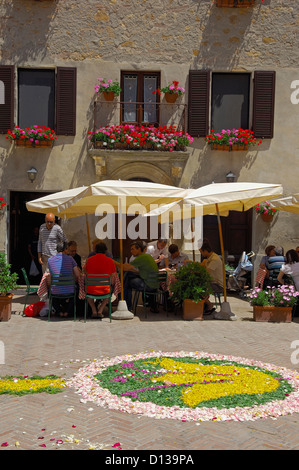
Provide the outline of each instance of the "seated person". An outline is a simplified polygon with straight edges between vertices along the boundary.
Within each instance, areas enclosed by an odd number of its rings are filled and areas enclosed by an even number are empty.
[[[81,257],[77,252],[77,244],[74,240],[68,242],[68,255],[72,256],[76,262],[79,269],[82,271],[81,258]]]
[[[283,248],[279,246],[278,246],[274,249],[275,253],[274,256],[270,256],[267,261],[266,264],[266,269],[267,269],[269,273],[268,277],[270,278],[274,277],[274,282],[276,282],[277,276],[282,266],[285,262],[285,258],[283,255]]]
[[[286,275],[291,275],[294,281],[297,292],[299,289],[299,256],[295,250],[292,249],[286,252],[286,262],[281,266],[281,270],[277,278],[278,282],[279,282],[283,285],[283,277],[286,273]]]
[[[152,280],[150,274],[153,273],[158,273],[158,267],[153,257],[145,252],[143,242],[139,241],[136,241],[131,244],[131,253],[135,258],[129,263],[123,263],[123,270],[125,271],[124,282],[124,300],[126,301],[128,309],[132,310],[132,289],[136,289],[141,291],[145,290],[149,292],[155,291],[159,286],[158,280]],[[155,303],[151,303],[151,312],[159,313],[155,304]],[[114,261],[116,266],[120,268],[120,263]],[[150,301],[152,301],[152,296],[150,296]]]
[[[189,261],[189,258],[187,254],[180,252],[178,246],[175,244],[171,244],[168,249],[169,253],[168,260],[168,266],[171,267],[175,267],[177,270],[177,267],[182,265]]]
[[[222,261],[220,257],[214,252],[213,252],[211,247],[208,241],[204,241],[200,249],[201,254],[205,258],[201,264],[207,269],[212,278],[211,286],[214,292],[223,293],[223,270]],[[205,314],[209,314],[215,311],[215,306],[214,308],[208,298],[205,304]]]
[[[153,242],[151,242],[147,244],[148,248],[148,252],[153,258],[159,267],[160,268],[164,267],[168,267],[168,260],[167,243],[167,239],[165,239],[159,238],[159,239]]]
[[[81,274],[75,260],[66,253],[68,248],[67,243],[62,241],[58,243],[56,249],[58,253],[54,256],[50,257],[48,261],[48,266],[51,277],[53,275],[70,276],[74,275],[77,282]],[[52,305],[56,312],[59,312],[60,317],[66,317],[72,312],[74,307],[73,302],[73,297],[71,297],[74,291],[74,286],[54,286],[51,292],[54,294],[71,294],[68,302],[65,301],[67,300],[56,298],[54,296]]]
[[[95,245],[95,255],[91,256],[87,259],[85,270],[86,274],[107,274],[112,276],[116,274],[116,268],[113,260],[106,255],[107,247],[105,243],[101,242]],[[88,304],[90,305],[92,312],[92,318],[103,318],[103,310],[110,299],[103,299],[96,309],[94,299],[88,298]],[[104,295],[108,293],[106,287],[98,286],[87,286],[87,293],[97,295]]]
[[[104,243],[103,241],[97,238],[92,241],[92,251],[89,253],[88,258],[96,254],[96,250],[95,248],[98,243]],[[113,256],[111,252],[110,253],[106,247],[106,251],[105,255],[110,258],[113,259]]]

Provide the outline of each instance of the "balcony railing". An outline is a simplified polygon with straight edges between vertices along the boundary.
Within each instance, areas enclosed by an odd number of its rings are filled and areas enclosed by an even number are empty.
[[[186,131],[187,121],[187,105],[180,102],[173,103],[159,102],[155,103],[151,102],[146,102],[106,101],[99,100],[94,102],[94,123],[93,130],[106,126],[122,124],[130,124],[147,126],[152,125],[156,127],[161,126],[175,126],[179,130]]]

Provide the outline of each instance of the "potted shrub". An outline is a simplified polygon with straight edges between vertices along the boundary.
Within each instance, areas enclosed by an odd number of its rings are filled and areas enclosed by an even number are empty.
[[[18,277],[17,273],[11,273],[11,265],[7,263],[6,259],[6,255],[4,253],[0,253],[0,321],[8,321],[11,316],[11,310],[13,293],[11,291],[17,288],[17,281]]]
[[[204,303],[208,296],[212,293],[211,284],[212,278],[205,268],[199,262],[188,262],[179,269],[175,274],[175,278],[170,288],[171,299],[176,303],[183,305],[183,318],[186,320],[194,320],[192,319],[203,320],[203,315]]]
[[[253,307],[253,319],[256,321],[279,322],[291,322],[292,318],[292,310],[296,305],[299,294],[293,285],[282,285],[278,287],[269,287],[264,290],[256,286],[250,293],[250,303]]]
[[[98,84],[94,87],[96,94],[104,93],[103,94],[105,100],[109,101],[113,101],[114,97],[120,95],[121,91],[120,85],[118,81],[113,81],[110,79],[106,81],[106,80],[100,77],[96,80],[98,80]]]
[[[247,150],[248,146],[259,145],[262,143],[261,139],[258,143],[257,140],[253,135],[253,132],[247,129],[238,128],[238,129],[232,128],[234,129],[222,129],[221,132],[216,132],[213,128],[211,131],[205,138],[206,142],[211,145],[212,149],[217,150],[225,150],[229,151],[238,150]]]
[[[258,203],[255,207],[255,211],[256,213],[261,215],[262,219],[267,222],[271,221],[276,211],[276,209],[275,208],[271,208],[270,203],[267,201],[264,202],[259,204]]]
[[[163,88],[159,88],[152,93],[155,94],[161,95],[161,93],[165,93],[165,98],[168,103],[174,103],[178,97],[178,96],[182,96],[185,92],[184,88],[179,86],[179,82],[174,80],[172,83]]]

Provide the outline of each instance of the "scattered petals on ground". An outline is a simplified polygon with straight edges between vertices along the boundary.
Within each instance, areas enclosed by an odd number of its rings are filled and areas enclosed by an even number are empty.
[[[72,379],[66,382],[66,386],[75,388],[78,394],[82,395],[81,403],[91,402],[110,409],[159,419],[166,418],[195,422],[212,421],[246,421],[269,417],[275,419],[280,416],[299,412],[299,372],[254,360],[237,357],[212,354],[201,352],[151,352],[96,360],[79,370]]]

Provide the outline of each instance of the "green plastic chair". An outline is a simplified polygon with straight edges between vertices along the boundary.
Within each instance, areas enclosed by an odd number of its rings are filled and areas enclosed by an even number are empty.
[[[27,303],[29,294],[36,294],[38,290],[38,286],[31,286],[26,272],[25,268],[21,268],[21,271],[23,275],[26,285],[26,297],[22,315],[25,316],[25,313],[24,313]]]
[[[167,290],[162,287],[166,286],[167,278],[167,274],[166,270],[161,272],[154,272],[149,274],[149,280],[154,282],[157,281],[159,286],[156,290],[151,292],[146,290],[146,287],[141,291],[134,289],[133,306],[133,310],[135,315],[137,308],[137,304],[140,292],[142,292],[143,305],[146,309],[147,306],[149,296],[150,297],[154,297],[155,303],[158,306],[162,298],[162,304],[163,304],[166,311],[168,317],[167,302],[168,298],[168,294]],[[147,309],[144,314],[147,318]]]
[[[73,298],[74,302],[74,322],[76,319],[76,285],[74,276],[69,276],[51,275],[51,281],[49,291],[49,302],[48,321],[50,321],[51,312],[52,310],[52,302],[53,298],[64,299]],[[73,293],[52,293],[52,287],[65,287],[67,286],[73,286]]]
[[[111,280],[110,275],[106,274],[87,274],[85,281],[85,295],[84,318],[84,322],[86,322],[87,308],[87,299],[90,298],[96,300],[100,300],[109,299],[109,316],[110,322],[112,321],[111,317],[112,309],[112,303],[111,299],[112,295],[111,288]],[[109,288],[109,293],[101,295],[87,293],[88,287],[104,287]]]

